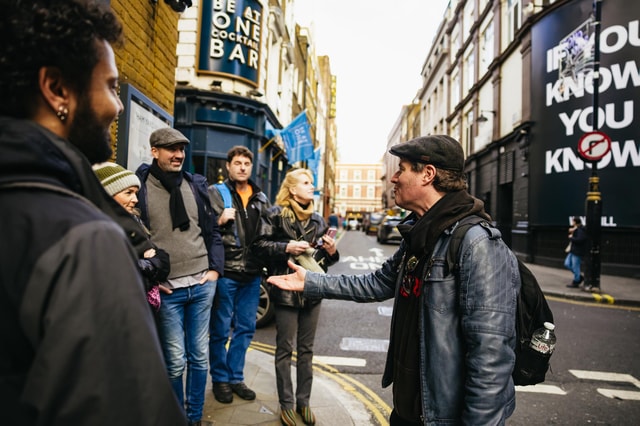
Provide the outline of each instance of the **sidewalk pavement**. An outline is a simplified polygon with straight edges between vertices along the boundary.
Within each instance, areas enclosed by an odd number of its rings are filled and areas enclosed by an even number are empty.
[[[230,404],[221,404],[214,399],[211,388],[210,377],[207,386],[203,419],[211,422],[216,426],[260,425],[269,426],[280,425],[273,355],[250,347],[246,357],[245,374],[245,384],[256,392],[257,398],[253,401],[244,401],[234,394],[234,401]],[[567,270],[531,264],[527,264],[537,278],[544,292],[548,296],[587,302],[640,307],[640,279],[605,275],[601,276],[601,293],[586,292],[579,289],[566,287],[572,280],[571,272]],[[372,417],[351,384],[343,380],[333,380],[324,374],[315,374],[312,395],[310,404],[317,418],[317,425],[330,426],[368,426],[373,424]],[[297,414],[297,424],[303,425],[301,417]],[[292,377],[295,377],[295,368],[292,368]],[[372,389],[376,393],[380,389]]]

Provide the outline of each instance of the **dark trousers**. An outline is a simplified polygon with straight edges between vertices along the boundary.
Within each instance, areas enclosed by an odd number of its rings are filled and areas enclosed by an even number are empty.
[[[390,426],[420,426],[423,424],[420,422],[408,421],[403,419],[397,414],[395,410],[393,410],[390,416]]]
[[[320,309],[320,303],[300,309],[276,305],[275,310],[276,332],[276,343],[275,364],[277,387],[280,405],[282,409],[294,409],[295,403],[299,407],[309,406],[310,395],[312,386],[313,374],[312,365],[313,347]],[[291,368],[294,338],[296,342],[297,361],[296,366],[296,383],[295,402],[294,399],[293,386],[291,374]]]

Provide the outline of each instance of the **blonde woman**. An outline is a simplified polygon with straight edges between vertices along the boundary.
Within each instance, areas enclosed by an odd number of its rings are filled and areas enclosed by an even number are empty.
[[[328,227],[323,218],[315,212],[313,203],[314,193],[313,177],[308,169],[294,169],[287,174],[277,195],[275,205],[269,212],[262,234],[255,242],[253,248],[260,257],[268,260],[268,270],[271,276],[291,273],[286,262],[292,260],[307,267],[326,272],[327,268],[339,260],[339,256],[334,239],[326,234]],[[312,425],[317,421],[309,405],[313,376],[312,367],[313,347],[321,300],[308,300],[298,292],[282,290],[274,286],[270,290],[271,300],[275,307],[276,328],[277,332],[275,362],[278,396],[281,409],[281,423],[286,426],[296,425],[294,406],[305,424]],[[294,396],[291,374],[291,365],[294,340],[296,341],[297,361],[296,391]]]

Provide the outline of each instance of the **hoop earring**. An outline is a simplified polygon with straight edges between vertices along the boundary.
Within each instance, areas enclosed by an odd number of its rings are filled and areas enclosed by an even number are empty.
[[[57,117],[63,122],[66,120],[69,113],[69,111],[67,107],[63,105],[60,105],[56,113]]]

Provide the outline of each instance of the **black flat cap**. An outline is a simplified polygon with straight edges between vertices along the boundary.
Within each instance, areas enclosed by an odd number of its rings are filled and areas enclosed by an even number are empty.
[[[173,128],[166,127],[166,128],[157,129],[150,135],[149,142],[151,147],[164,147],[173,145],[181,143],[184,144],[189,144],[190,142],[181,132]]]
[[[464,167],[464,155],[462,147],[460,143],[454,139],[446,135],[431,135],[429,136],[419,137],[406,142],[395,145],[389,150],[390,154],[413,161],[427,164],[431,164],[438,168],[447,170],[458,171],[463,171]]]

